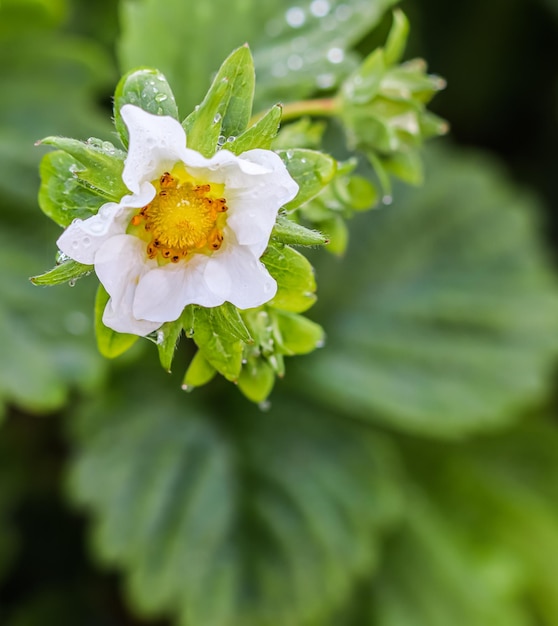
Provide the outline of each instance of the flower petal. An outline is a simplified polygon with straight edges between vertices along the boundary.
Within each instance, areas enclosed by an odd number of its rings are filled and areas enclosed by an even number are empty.
[[[153,198],[155,191],[151,184],[143,184],[139,193],[125,196],[120,203],[107,203],[101,206],[97,214],[85,220],[77,219],[68,226],[56,242],[62,252],[76,261],[86,264],[93,264],[98,250],[106,241],[115,235],[125,232],[133,209],[142,207],[149,203]]]
[[[267,302],[273,298],[277,291],[277,284],[264,266],[248,247],[230,245],[222,252],[210,256],[204,271],[204,278],[209,288],[213,293],[218,294],[225,300],[242,309],[254,308]]]
[[[156,265],[156,261],[147,259],[145,251],[145,242],[131,235],[121,234],[111,237],[99,250],[95,259],[95,271],[100,281],[111,297],[103,315],[103,323],[117,332],[145,335],[159,327],[160,323],[135,317],[133,313],[133,302],[138,283],[143,275]]]
[[[257,256],[261,256],[266,248],[280,208],[295,197],[298,192],[298,185],[291,177],[279,156],[271,151],[258,149],[246,152],[238,157],[234,168],[230,166],[224,170],[224,182],[229,210],[227,224],[235,233],[238,244],[249,245]]]
[[[160,323],[177,319],[181,314],[185,306],[192,304],[196,304],[206,307],[215,307],[224,303],[224,298],[210,291],[204,277],[204,271],[210,257],[199,254],[186,261],[175,264],[170,264],[152,269],[140,279],[135,295],[133,306],[134,316]]]
[[[179,161],[189,161],[195,165],[202,165],[207,160],[197,152],[186,148],[186,137],[184,129],[178,121],[171,117],[153,115],[134,105],[126,104],[121,109],[121,114],[129,132],[129,148],[123,173],[123,181],[131,191],[138,192],[142,183],[149,182],[159,177],[164,171],[168,171]]]

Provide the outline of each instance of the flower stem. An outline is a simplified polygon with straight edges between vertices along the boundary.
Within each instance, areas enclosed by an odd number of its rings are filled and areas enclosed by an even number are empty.
[[[325,98],[321,99],[303,100],[282,105],[282,122],[291,121],[304,116],[331,117],[338,113],[339,108],[336,98]],[[252,124],[259,120],[264,113],[259,113],[252,118],[251,122]]]

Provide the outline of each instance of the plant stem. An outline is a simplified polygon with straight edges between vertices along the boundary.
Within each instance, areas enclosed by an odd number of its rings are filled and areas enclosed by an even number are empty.
[[[289,103],[282,106],[282,115],[281,122],[291,121],[304,116],[332,117],[338,112],[338,105],[335,98],[324,98],[320,99],[305,100]],[[262,114],[256,114],[250,123],[254,123],[262,117]]]

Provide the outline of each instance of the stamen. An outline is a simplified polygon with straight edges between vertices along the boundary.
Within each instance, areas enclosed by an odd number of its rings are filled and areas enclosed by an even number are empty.
[[[131,219],[130,227],[143,227],[143,231],[133,232],[147,240],[147,256],[152,259],[159,257],[160,261],[167,260],[176,263],[194,253],[210,253],[220,249],[223,241],[223,230],[225,222],[224,214],[228,209],[225,198],[217,195],[223,189],[223,185],[214,185],[217,189],[213,189],[210,183],[197,184],[184,170],[178,173],[165,172],[153,183],[158,193],[150,204],[144,207]]]

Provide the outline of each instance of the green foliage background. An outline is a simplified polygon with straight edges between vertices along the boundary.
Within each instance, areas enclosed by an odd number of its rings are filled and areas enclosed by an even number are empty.
[[[143,0],[4,0],[0,4],[0,388],[0,622],[9,626],[75,625],[296,626],[555,626],[558,622],[558,446],[555,375],[558,352],[558,282],[552,246],[556,233],[555,148],[558,137],[557,6],[554,0],[474,1],[450,8],[440,0],[408,0],[400,5],[410,17],[413,35],[406,57],[421,56],[450,83],[432,108],[452,123],[452,137],[427,148],[423,187],[393,186],[394,204],[353,218],[349,252],[340,259],[315,250],[319,301],[308,314],[327,329],[326,347],[311,356],[292,358],[286,378],[277,384],[267,412],[251,405],[231,386],[218,380],[188,396],[180,390],[180,380],[163,372],[147,342],[138,342],[130,352],[111,363],[98,355],[93,335],[94,280],[82,279],[72,288],[36,288],[26,278],[52,265],[57,228],[37,208],[39,150],[32,142],[50,134],[113,139],[109,99],[120,74],[137,65],[155,65],[168,76],[184,115],[203,97],[212,74],[232,48],[249,41],[257,64],[257,107],[314,95],[325,83],[330,90],[356,68],[359,58],[384,43],[392,0],[329,2],[330,17],[308,19],[298,30],[286,27],[287,2]],[[335,123],[326,131],[327,149],[340,158],[347,156]],[[341,63],[330,63],[326,55],[333,46],[344,51]],[[193,351],[185,344],[182,356],[182,372]]]

